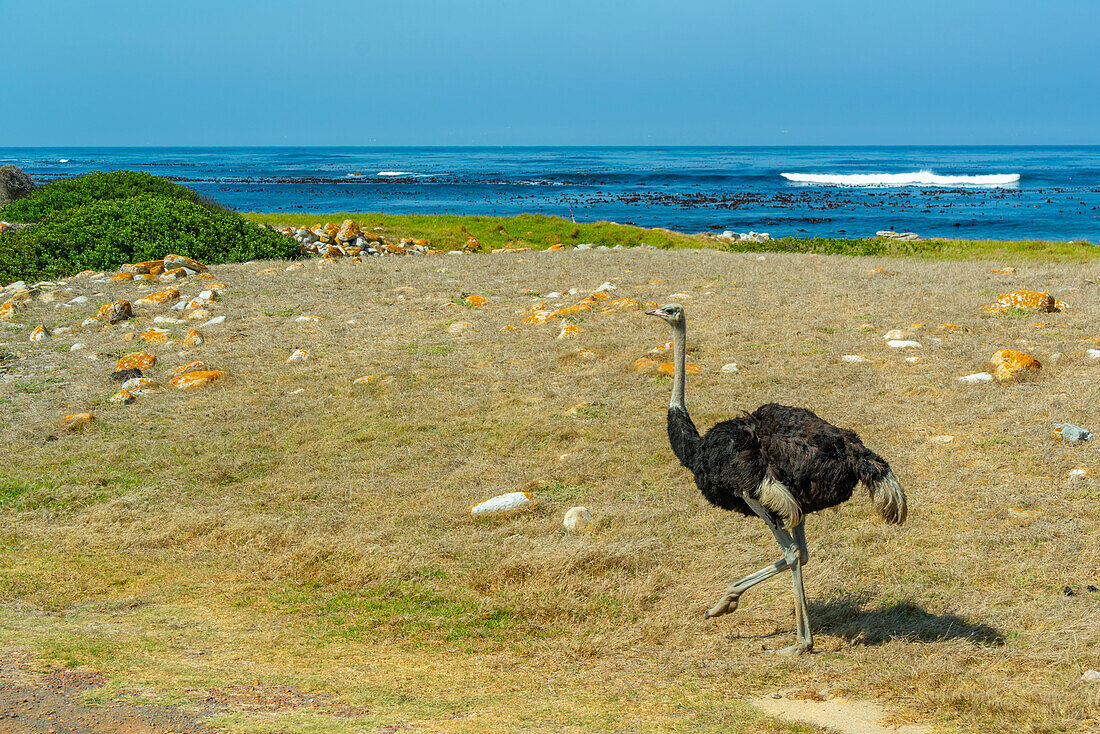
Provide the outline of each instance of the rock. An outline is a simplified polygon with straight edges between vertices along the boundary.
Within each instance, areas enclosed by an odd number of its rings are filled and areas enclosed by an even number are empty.
[[[29,341],[34,342],[41,341],[49,336],[49,334],[43,325],[37,325],[29,336]]]
[[[111,277],[111,281],[118,282],[127,281],[131,281],[134,279],[134,275],[130,273],[126,272],[121,272],[116,274]]]
[[[156,343],[163,343],[167,341],[169,332],[167,330],[152,327],[137,335],[138,338],[147,343],[153,344]]]
[[[575,533],[579,533],[584,531],[592,521],[592,515],[586,507],[578,506],[570,509],[566,512],[563,521],[563,525],[568,532]]]
[[[861,355],[842,355],[842,361],[852,363],[862,363],[867,361],[867,358]]]
[[[689,362],[685,364],[685,373],[689,375],[696,375],[700,374],[704,371],[699,365]],[[675,371],[674,363],[668,362],[658,366],[657,371],[663,374],[673,375]]]
[[[192,310],[202,308],[207,305],[206,300],[200,297],[196,297],[186,302],[185,309]]]
[[[1085,672],[1082,676],[1081,680],[1088,683],[1100,683],[1100,671],[1090,669]]]
[[[175,269],[184,269],[192,272],[187,274],[195,274],[207,271],[207,267],[203,264],[195,260],[188,257],[175,254],[168,254],[163,260],[163,266],[166,272],[171,272]]]
[[[318,317],[314,315],[302,315],[294,319],[296,323],[315,323],[319,321]]]
[[[183,341],[184,344],[190,346],[201,346],[204,342],[204,337],[197,329],[191,328],[188,331]]]
[[[184,390],[204,386],[216,381],[223,379],[225,373],[220,370],[203,370],[191,372],[172,378],[169,382],[172,386],[180,390]]]
[[[342,242],[350,242],[355,240],[361,233],[360,227],[353,219],[345,219],[335,234],[335,238]]]
[[[10,164],[0,165],[0,207],[3,207],[25,196],[35,189],[35,184],[32,178],[18,167]]]
[[[70,351],[79,351],[84,349],[85,345],[79,342],[75,342],[70,347]]]
[[[149,275],[154,268],[163,269],[163,262],[159,260],[145,261],[137,263],[123,264],[119,270],[124,273],[128,273],[132,275]]]
[[[178,299],[180,295],[179,291],[173,287],[169,289],[147,295],[133,302],[133,306],[146,306],[166,303],[169,301]]]
[[[19,302],[15,301],[12,299],[8,299],[2,304],[0,304],[0,319],[5,320],[12,320],[18,312],[23,309],[23,305]]]
[[[893,339],[887,341],[887,346],[891,348],[901,349],[912,348],[921,348],[922,346],[920,342],[909,340]]]
[[[1000,382],[1019,382],[1036,376],[1042,366],[1038,359],[1030,355],[1010,349],[1003,349],[992,355],[991,362],[994,368],[993,376]]]
[[[88,302],[88,297],[81,295],[74,298],[64,304],[64,305],[68,307],[72,307],[78,305]]]
[[[311,359],[312,355],[307,351],[299,349],[295,349],[291,354],[286,361],[288,363],[295,361],[303,361]]]
[[[128,404],[134,402],[136,399],[135,395],[127,389],[121,389],[110,398],[110,402],[118,404]]]
[[[632,370],[642,372],[648,372],[657,368],[658,363],[654,360],[648,357],[640,357],[632,363],[631,368]]]
[[[470,328],[471,324],[468,322],[456,322],[449,325],[448,332],[452,334],[457,334],[462,332]]]
[[[886,340],[900,340],[904,339],[908,336],[908,332],[906,330],[898,329],[891,329],[882,336]]]
[[[128,369],[117,370],[112,374],[111,379],[120,383],[124,383],[128,380],[142,376],[142,370],[137,368],[126,368]]]
[[[981,372],[958,377],[957,380],[964,383],[988,383],[993,381],[993,375],[986,372]]]
[[[130,302],[126,300],[119,300],[106,304],[99,309],[96,315],[98,321],[110,324],[115,324],[125,320],[131,318],[133,314]]]
[[[867,270],[866,273],[868,275],[872,275],[876,274],[885,273],[885,269],[881,267],[878,267]]]
[[[931,437],[929,441],[933,443],[945,444],[950,443],[955,439],[954,435],[943,434],[941,435],[936,435]]]
[[[377,376],[372,374],[359,377],[353,380],[353,384],[366,384],[375,381],[377,378]]]
[[[1086,352],[1087,357],[1091,359],[1100,359],[1100,350],[1092,348],[1088,348]]]
[[[916,233],[910,232],[898,232],[891,230],[881,230],[876,232],[876,237],[904,241],[913,241],[921,239]]]
[[[122,383],[122,389],[132,391],[142,391],[155,388],[157,384],[152,378],[144,377],[134,377]]]
[[[116,366],[116,372],[131,369],[135,369],[142,370],[147,369],[155,365],[156,359],[155,355],[142,351],[129,354],[119,359]]]
[[[81,321],[80,326],[82,327],[86,327],[95,325],[99,325],[101,323],[96,316],[92,316],[86,318]]]
[[[579,325],[569,323],[569,322],[563,318],[560,332],[555,338],[559,340],[567,338],[580,333],[581,329]]]
[[[206,363],[200,360],[201,361],[194,361],[176,368],[173,372],[174,377],[191,372],[211,369],[206,364]]]
[[[484,296],[478,295],[469,295],[464,300],[466,304],[472,307],[479,307],[488,303],[489,299]]]
[[[82,430],[93,423],[95,419],[93,413],[84,412],[69,415],[62,418],[56,424],[58,429],[64,432],[73,432]]]
[[[522,492],[513,492],[496,496],[482,502],[470,508],[470,515],[505,511],[524,506],[530,503],[532,499],[530,493]]]
[[[187,277],[188,274],[185,268],[175,268],[166,270],[156,277],[158,280],[164,282],[170,282]]]
[[[155,316],[153,322],[158,324],[181,325],[186,324],[185,320],[172,317],[162,316]]]
[[[1079,443],[1087,441],[1093,437],[1090,431],[1069,423],[1054,424],[1053,430],[1055,437],[1070,443]]]
[[[720,372],[727,374],[739,372],[739,366],[735,363],[730,362],[724,365],[720,368]]]
[[[206,320],[210,319],[211,313],[208,309],[199,307],[189,312],[185,315],[185,319],[193,321]]]
[[[1020,290],[1007,294],[1001,294],[995,303],[989,306],[985,307],[984,311],[990,313],[998,313],[1013,308],[1035,310],[1047,312],[1054,312],[1066,307],[1065,303],[1054,299],[1049,293],[1040,291]]]
[[[202,324],[201,327],[206,327],[221,324],[226,320],[226,316],[222,315],[211,318],[209,321]]]

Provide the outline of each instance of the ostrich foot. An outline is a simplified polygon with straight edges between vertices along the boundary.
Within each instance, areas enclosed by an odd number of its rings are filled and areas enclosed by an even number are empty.
[[[706,613],[705,618],[708,619],[730,613],[736,610],[738,606],[739,596],[726,595],[719,600],[719,602]]]
[[[813,647],[812,643],[799,642],[792,645],[776,649],[766,649],[764,653],[782,656],[788,656],[792,657],[811,652]]]

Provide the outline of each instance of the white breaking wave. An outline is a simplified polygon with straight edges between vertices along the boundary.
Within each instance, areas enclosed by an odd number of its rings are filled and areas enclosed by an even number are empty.
[[[68,163],[70,159],[64,158],[58,160],[58,163]]]
[[[382,177],[386,177],[407,176],[414,175],[413,172],[397,171],[380,171],[375,175]]]
[[[797,173],[782,173],[781,176],[791,182],[823,185],[877,187],[922,186],[974,187],[988,187],[1011,186],[1017,184],[1020,179],[1020,174],[999,174],[950,176],[934,174],[930,171],[915,171],[895,174],[819,174]]]

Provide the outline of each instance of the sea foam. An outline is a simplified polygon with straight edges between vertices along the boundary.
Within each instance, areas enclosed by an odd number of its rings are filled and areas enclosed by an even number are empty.
[[[1020,174],[996,174],[951,176],[934,174],[929,170],[892,174],[834,174],[780,173],[784,179],[796,183],[843,186],[882,187],[923,186],[967,187],[990,187],[1013,186],[1019,182]]]
[[[415,175],[411,172],[405,171],[379,171],[376,175],[380,177],[391,177],[406,176]]]

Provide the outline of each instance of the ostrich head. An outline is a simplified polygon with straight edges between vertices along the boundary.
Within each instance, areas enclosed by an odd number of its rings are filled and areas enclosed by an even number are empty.
[[[681,305],[677,303],[669,303],[657,309],[645,312],[649,315],[660,317],[672,326],[683,325],[685,318],[684,311]]]

